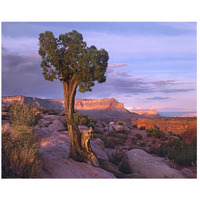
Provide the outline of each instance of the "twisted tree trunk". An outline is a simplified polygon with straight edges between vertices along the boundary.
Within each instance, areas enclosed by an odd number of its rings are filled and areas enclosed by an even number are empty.
[[[70,143],[70,152],[69,157],[77,161],[82,161],[89,162],[94,166],[99,166],[98,161],[95,155],[92,151],[92,149],[90,152],[86,151],[86,149],[81,146],[81,134],[78,127],[74,121],[73,115],[74,111],[74,105],[76,92],[77,86],[77,82],[75,79],[75,77],[72,77],[72,78],[66,81],[63,81],[64,97],[65,113],[67,125],[69,133]]]

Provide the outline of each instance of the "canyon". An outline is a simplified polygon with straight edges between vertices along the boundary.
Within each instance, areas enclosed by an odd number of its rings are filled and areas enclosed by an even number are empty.
[[[122,120],[130,121],[131,118],[140,118],[139,114],[129,112],[127,109],[126,110],[123,103],[119,103],[116,99],[113,98],[109,99],[105,98],[107,99],[75,99],[75,111],[88,116],[95,120],[102,120],[108,122],[114,120]],[[23,103],[22,102],[36,106],[40,108],[44,108],[49,110],[53,110],[58,113],[60,113],[64,112],[64,100],[62,99],[44,99],[33,97],[27,97],[23,96],[19,95],[21,96],[16,96],[2,97],[2,106],[8,106],[16,101]]]
[[[191,142],[193,138],[197,135],[197,117],[160,117],[156,110],[143,110],[129,111],[125,108],[123,103],[118,102],[117,100],[113,98],[109,99],[105,98],[106,99],[75,99],[75,111],[83,115],[87,115],[93,119],[99,121],[108,123],[112,121],[124,121],[129,124],[135,125],[139,128],[141,127],[145,127],[145,129],[152,128],[156,128],[161,130],[167,134],[176,134],[180,135],[185,138],[186,141]],[[27,97],[20,95],[18,96],[14,96],[2,97],[2,106],[8,106],[16,101],[20,102],[24,102],[28,104],[31,104],[38,107],[56,111],[58,113],[64,112],[64,99],[44,99],[33,97]]]
[[[197,134],[197,117],[190,118],[184,117],[160,117],[156,111],[140,111],[133,113],[125,109],[124,105],[113,98],[109,99],[75,99],[75,110],[79,113],[86,114],[97,121],[94,124],[94,138],[91,139],[91,146],[97,157],[101,162],[100,168],[93,167],[88,163],[80,163],[68,158],[70,144],[68,132],[64,123],[65,116],[59,114],[64,112],[64,101],[61,99],[42,99],[34,97],[25,97],[20,95],[11,97],[2,97],[2,108],[7,107],[16,101],[23,103],[31,104],[38,107],[56,111],[57,113],[50,114],[48,113],[42,113],[38,122],[34,127],[34,132],[40,141],[39,153],[41,157],[43,165],[38,178],[130,178],[196,178],[196,164],[194,161],[191,166],[181,166],[166,158],[155,153],[162,143],[167,143],[175,140],[182,141],[181,136],[186,143],[190,144],[194,139]],[[9,121],[10,114],[8,108],[6,112],[2,112],[2,132],[6,133],[13,128]],[[162,130],[166,134],[164,138],[157,138],[154,136],[149,136],[147,129],[150,128]],[[90,128],[82,124],[78,126],[81,132]]]

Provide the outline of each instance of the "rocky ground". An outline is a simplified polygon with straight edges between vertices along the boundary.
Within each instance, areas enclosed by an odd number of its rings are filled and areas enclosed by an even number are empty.
[[[69,137],[63,122],[64,116],[54,115],[42,114],[42,118],[35,127],[35,133],[40,140],[40,147],[39,151],[43,163],[39,178],[196,178],[196,167],[185,167],[177,165],[162,157],[159,157],[151,153],[151,149],[160,146],[162,140],[147,136],[147,132],[131,125],[121,125],[111,122],[108,124],[97,122],[94,128],[95,138],[91,139],[91,147],[101,162],[101,168],[94,167],[87,163],[77,162],[71,159],[68,159],[69,149]],[[165,141],[173,140],[176,136],[167,135]],[[88,127],[84,126],[79,126],[80,131],[88,130]],[[2,124],[9,124],[8,120],[2,120]],[[9,128],[9,125],[5,127]]]

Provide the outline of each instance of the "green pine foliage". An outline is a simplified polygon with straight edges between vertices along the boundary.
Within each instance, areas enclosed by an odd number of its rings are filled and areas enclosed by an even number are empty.
[[[68,33],[62,34],[56,39],[51,31],[47,31],[39,35],[39,54],[42,58],[41,66],[43,70],[43,75],[46,80],[52,81],[55,79],[60,79],[64,81],[70,80],[74,76],[79,87],[79,92],[91,91],[91,87],[94,86],[94,82],[97,81],[101,83],[106,81],[105,73],[108,65],[108,61],[109,57],[107,52],[103,49],[98,50],[95,46],[88,47],[86,42],[82,40],[84,36],[75,30]]]
[[[73,115],[75,123],[78,125],[84,125],[88,127],[94,127],[95,121],[94,121],[89,117],[87,115],[83,115],[79,113],[74,113]]]

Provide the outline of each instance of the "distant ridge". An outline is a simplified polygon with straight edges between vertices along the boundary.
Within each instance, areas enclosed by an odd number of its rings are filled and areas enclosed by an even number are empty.
[[[75,99],[75,110],[82,114],[85,114],[93,118],[93,119],[109,121],[110,119],[114,120],[121,119],[127,120],[131,118],[140,118],[140,115],[136,114],[137,113],[132,113],[125,109],[124,104],[117,101],[116,99],[112,98],[110,99],[107,98],[103,99]],[[2,106],[8,106],[15,101],[24,102],[41,108],[45,108],[51,110],[53,110],[59,113],[64,112],[64,100],[62,99],[43,99],[35,97],[27,97],[20,95],[16,96],[12,96],[2,97]]]
[[[150,117],[160,117],[160,116],[156,110],[133,110],[135,111],[130,111],[131,113],[135,113],[143,116]]]

